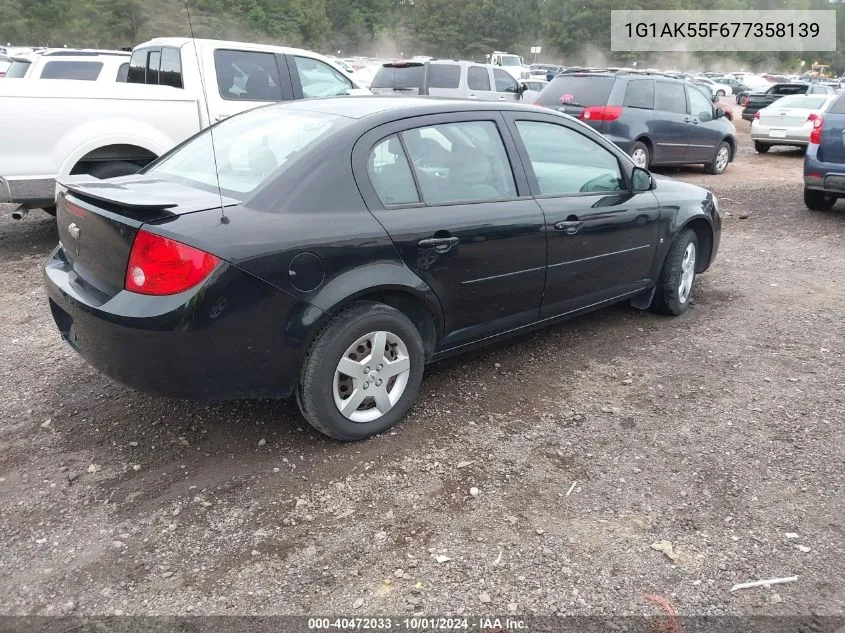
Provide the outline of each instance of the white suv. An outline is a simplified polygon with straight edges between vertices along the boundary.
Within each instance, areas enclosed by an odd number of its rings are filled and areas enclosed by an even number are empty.
[[[53,49],[40,53],[21,54],[12,58],[12,64],[6,73],[9,78],[45,79],[63,79],[114,82],[126,81],[129,65],[130,53],[122,51],[96,50]]]

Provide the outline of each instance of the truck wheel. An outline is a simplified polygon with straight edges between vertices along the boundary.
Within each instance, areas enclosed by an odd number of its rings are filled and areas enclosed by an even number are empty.
[[[722,141],[717,147],[712,160],[705,165],[707,173],[716,175],[721,174],[727,169],[730,159],[730,146],[726,141]]]
[[[137,173],[140,169],[139,165],[125,161],[111,161],[98,164],[90,169],[89,174],[99,179],[106,179],[133,174]]]
[[[806,207],[811,210],[818,211],[826,211],[831,209],[834,205],[836,201],[836,197],[828,195],[821,191],[805,188],[804,191],[804,202]]]
[[[759,153],[767,153],[771,149],[771,145],[755,141],[754,144],[755,151]]]

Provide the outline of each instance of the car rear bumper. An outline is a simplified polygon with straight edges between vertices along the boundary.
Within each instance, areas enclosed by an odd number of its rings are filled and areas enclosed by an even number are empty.
[[[771,144],[803,146],[809,144],[809,137],[811,130],[811,126],[791,127],[768,126],[757,123],[752,125],[750,132],[751,141],[763,142]],[[771,130],[785,130],[786,135],[782,137],[776,136],[771,136]]]
[[[6,178],[0,177],[0,203],[17,203],[29,207],[36,208],[46,206],[52,206],[55,202],[56,180],[52,178],[42,178],[24,179]]]
[[[45,284],[53,317],[63,338],[88,362],[99,371],[135,389],[153,394],[202,400],[222,400],[253,397],[289,396],[297,384],[302,351],[307,343],[308,325],[320,319],[321,311],[228,264],[221,265],[206,282],[184,293],[163,297],[154,297],[123,291],[109,298],[81,281],[63,255],[61,244],[52,254],[44,270]]]

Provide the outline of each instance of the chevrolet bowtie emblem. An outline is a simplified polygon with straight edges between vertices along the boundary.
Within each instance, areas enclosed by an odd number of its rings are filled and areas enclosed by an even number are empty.
[[[71,237],[75,238],[73,239],[78,239],[80,234],[80,229],[75,223],[71,223],[68,227],[68,231]]]

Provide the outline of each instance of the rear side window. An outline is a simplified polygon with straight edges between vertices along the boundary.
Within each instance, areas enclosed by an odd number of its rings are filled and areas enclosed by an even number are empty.
[[[485,67],[473,66],[468,68],[467,80],[469,90],[490,91],[491,89],[488,71]]]
[[[562,105],[585,106],[593,106],[606,105],[616,78],[609,76],[593,76],[559,75],[542,91],[535,101],[536,104],[551,107]]]
[[[282,95],[279,75],[275,57],[272,53],[218,49],[214,53],[215,66],[219,93],[224,100],[264,101],[281,101]]]
[[[428,83],[430,88],[456,89],[459,87],[461,70],[459,65],[455,64],[429,64],[428,71]]]
[[[177,88],[183,88],[181,62],[180,51],[175,48],[163,48],[161,52],[161,57],[159,77],[159,84],[166,85]]]
[[[495,123],[488,121],[470,121],[413,129],[401,133],[415,172],[425,204],[444,204],[507,199],[517,196],[513,175],[504,145]]]
[[[126,82],[128,76],[129,62],[120,65],[117,72],[116,78],[116,82]]]
[[[393,135],[377,144],[370,153],[368,164],[368,172],[374,188],[380,199],[385,205],[418,203],[419,199],[410,166],[401,143],[397,135]]]
[[[92,81],[96,80],[103,66],[103,62],[73,61],[50,61],[45,64],[40,76],[41,79],[62,79],[85,80]]]
[[[626,89],[624,100],[624,106],[635,108],[650,109],[654,109],[654,93],[655,95],[654,81],[649,79],[642,80],[632,80],[628,82]]]
[[[685,114],[687,113],[687,109],[685,89],[683,84],[658,81],[656,83],[655,104],[654,109],[662,111]]]
[[[398,90],[415,88],[420,90],[423,84],[424,72],[424,64],[419,64],[397,65],[388,64],[382,66],[377,72],[371,83],[371,88],[392,88]]]

